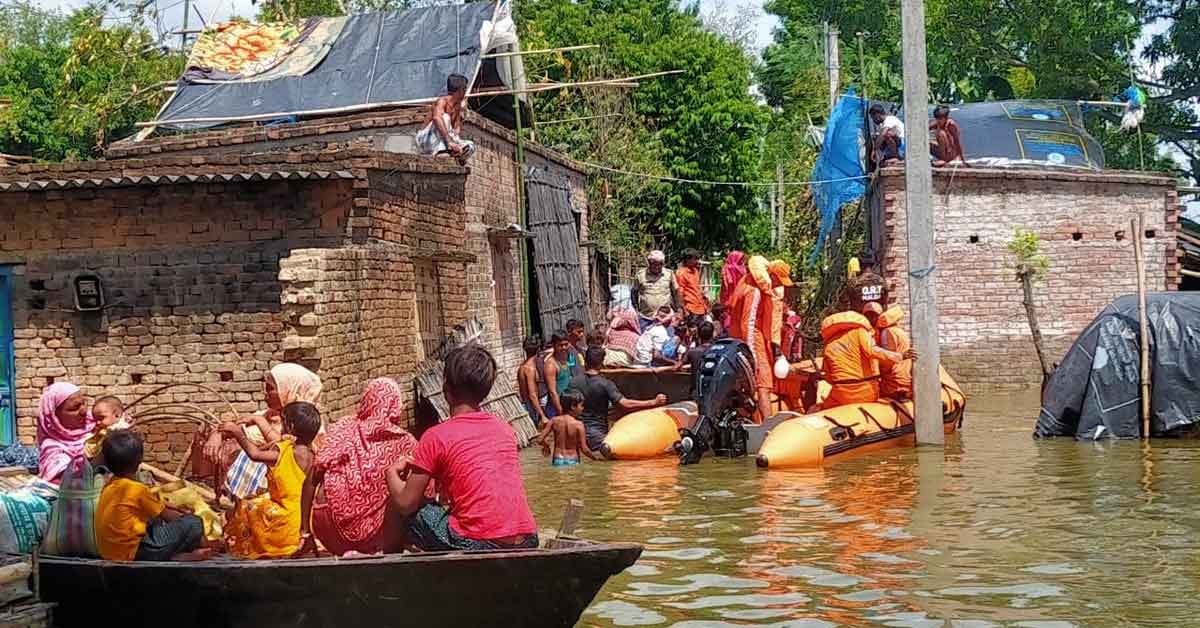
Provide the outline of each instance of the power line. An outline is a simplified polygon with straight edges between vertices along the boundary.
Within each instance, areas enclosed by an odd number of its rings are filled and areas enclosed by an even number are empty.
[[[868,179],[871,175],[865,175],[824,180],[804,181],[760,182],[730,181],[714,181],[690,179],[636,172],[619,169],[583,161],[575,160],[580,164],[589,168],[631,176],[654,179],[671,182],[707,185],[753,187],[762,187],[779,185],[788,186],[807,186],[855,180]]]

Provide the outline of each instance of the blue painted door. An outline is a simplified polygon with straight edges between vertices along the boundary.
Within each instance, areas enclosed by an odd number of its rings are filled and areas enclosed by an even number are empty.
[[[10,444],[16,441],[15,408],[13,390],[13,371],[14,367],[13,354],[12,297],[12,282],[11,267],[0,266],[0,444]]]

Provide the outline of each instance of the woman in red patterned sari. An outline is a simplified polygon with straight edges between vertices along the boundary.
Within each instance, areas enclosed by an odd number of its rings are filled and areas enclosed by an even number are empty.
[[[341,419],[328,431],[324,445],[319,451],[306,479],[302,495],[301,546],[297,556],[315,552],[317,540],[332,554],[340,556],[350,552],[374,554],[398,547],[401,525],[386,526],[388,491],[384,471],[401,456],[411,456],[418,440],[401,426],[403,411],[402,390],[391,378],[378,378],[367,383],[355,417]]]

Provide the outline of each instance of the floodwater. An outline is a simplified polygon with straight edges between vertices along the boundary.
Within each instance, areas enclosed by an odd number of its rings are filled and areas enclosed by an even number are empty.
[[[941,450],[902,448],[839,461],[820,469],[766,472],[756,468],[751,458],[705,461],[682,469],[669,459],[639,462],[585,463],[575,468],[553,468],[532,448],[523,454],[526,487],[542,528],[555,527],[569,498],[583,498],[586,507],[579,534],[592,539],[643,543],[646,550],[636,565],[611,579],[581,619],[579,626],[666,626],[704,628],[735,626],[810,627],[844,625],[985,627],[990,626],[1200,626],[1200,441],[1081,443],[1066,439],[1035,442],[1030,435],[1038,404],[1036,396],[970,397],[964,428]]]

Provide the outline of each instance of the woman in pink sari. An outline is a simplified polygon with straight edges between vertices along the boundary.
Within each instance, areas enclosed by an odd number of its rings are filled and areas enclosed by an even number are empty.
[[[746,254],[741,251],[735,250],[728,253],[722,268],[722,277],[719,298],[719,302],[728,306],[736,286],[747,273]]]
[[[57,485],[64,471],[74,459],[84,456],[84,446],[94,427],[94,421],[87,410],[86,401],[80,388],[72,383],[56,382],[43,391],[40,401],[37,434],[39,453],[39,476],[44,480]]]
[[[401,525],[386,525],[388,494],[385,472],[390,465],[402,457],[411,456],[419,441],[401,426],[403,415],[402,388],[391,378],[379,378],[368,382],[355,416],[341,419],[327,432],[325,444],[319,451],[305,481],[301,503],[301,546],[296,556],[315,552],[317,539],[333,555],[342,555],[352,551],[364,554],[372,554],[399,548]]]

